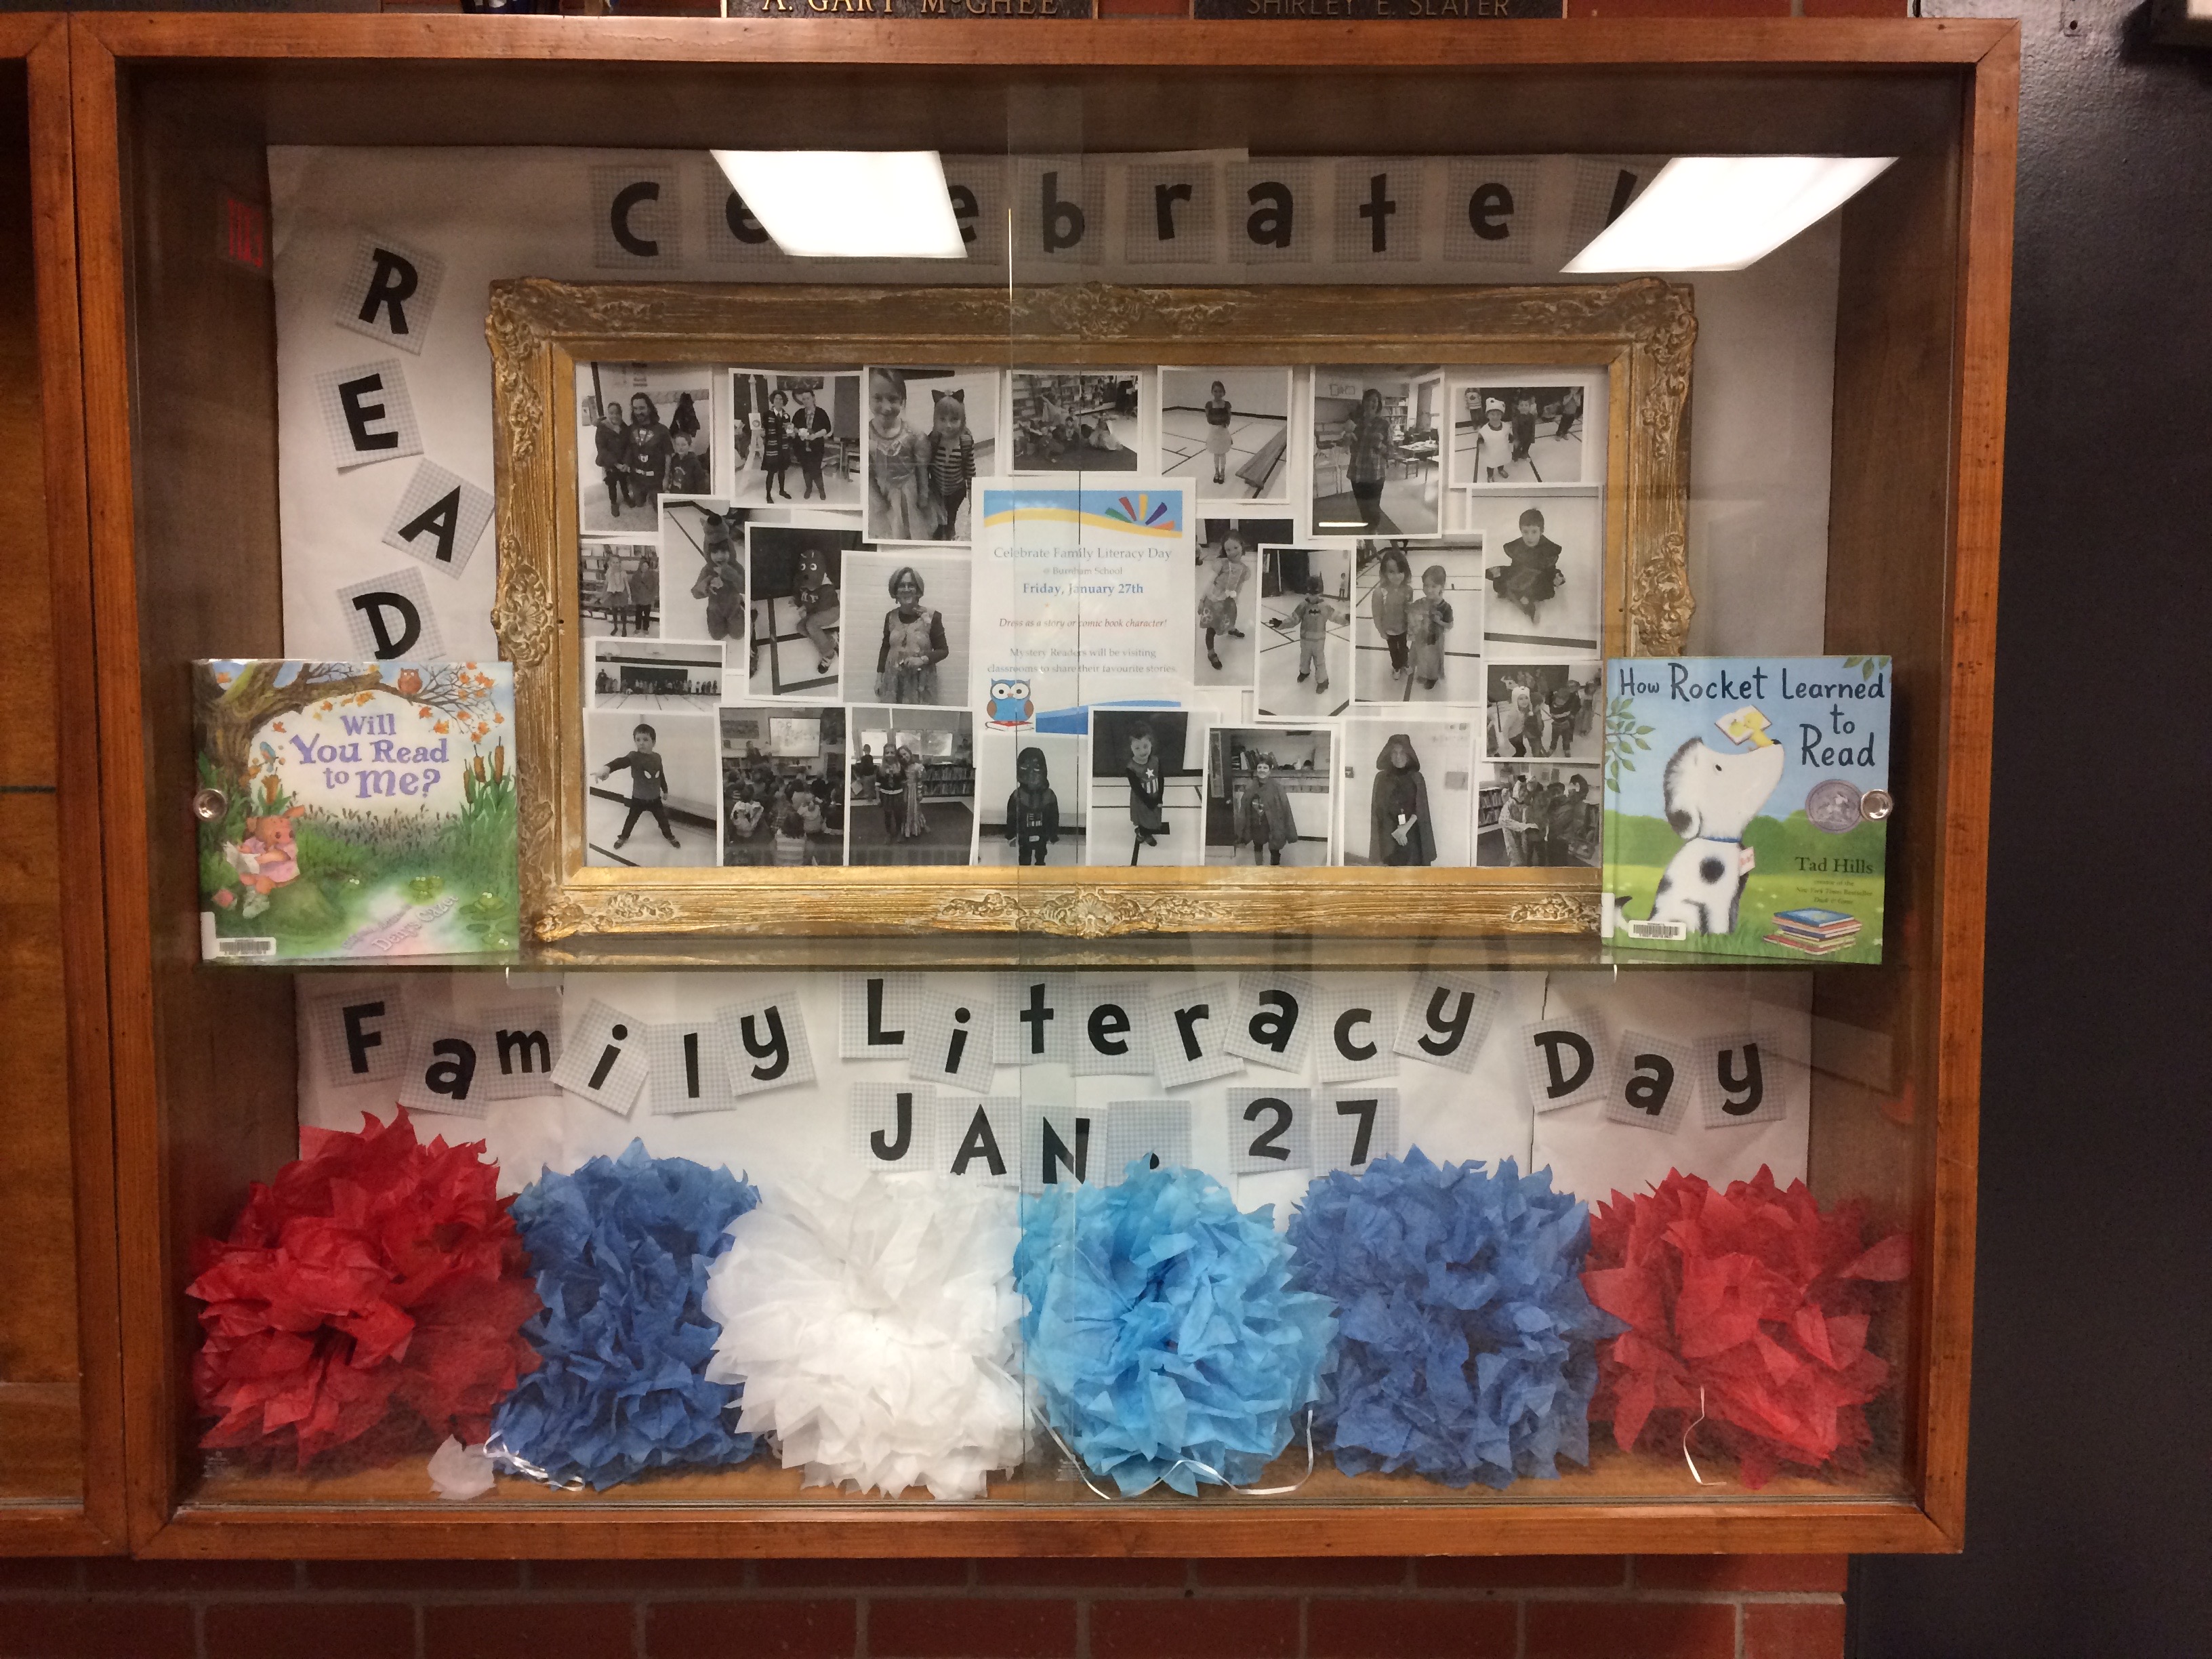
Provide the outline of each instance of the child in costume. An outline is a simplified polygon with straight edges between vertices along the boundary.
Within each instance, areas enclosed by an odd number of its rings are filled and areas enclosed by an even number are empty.
[[[775,867],[799,867],[810,863],[811,858],[804,818],[797,805],[794,790],[787,784],[777,803],[771,861]]]
[[[787,451],[802,469],[802,496],[826,498],[823,470],[826,443],[834,426],[829,416],[816,405],[816,393],[811,387],[801,386],[797,393],[797,406],[791,415],[786,437]]]
[[[1017,787],[1010,793],[1007,803],[1006,838],[1018,848],[1018,866],[1045,865],[1048,847],[1059,838],[1059,811],[1056,794],[1049,785],[1047,757],[1040,747],[1030,745],[1021,749],[1017,760]]]
[[[1513,434],[1504,422],[1504,404],[1501,399],[1491,398],[1485,403],[1482,422],[1475,427],[1474,452],[1475,479],[1484,483],[1509,482],[1513,454]]]
[[[1454,624],[1453,609],[1444,594],[1448,574],[1441,565],[1431,565],[1425,570],[1422,580],[1423,595],[1408,605],[1408,636],[1412,652],[1411,670],[1425,690],[1433,690],[1443,675],[1444,639]]]
[[[899,840],[902,835],[906,806],[905,798],[908,768],[902,757],[904,751],[897,745],[887,744],[885,752],[876,769],[877,803],[880,811],[885,842]]]
[[[678,848],[681,844],[672,830],[665,806],[666,782],[665,762],[656,752],[657,733],[652,726],[641,723],[633,730],[633,751],[610,761],[599,772],[600,781],[609,780],[616,770],[625,769],[630,774],[628,816],[613,845],[617,850],[626,843],[641,815],[651,812],[668,845]]]
[[[1506,865],[1515,868],[1528,865],[1528,781],[1523,775],[1513,777],[1500,804],[1498,823],[1504,847]]]
[[[667,489],[671,494],[702,495],[709,490],[709,457],[696,449],[693,436],[672,428],[670,441],[672,452],[668,470]]]
[[[1545,521],[1541,512],[1532,507],[1523,512],[1519,518],[1520,536],[1504,548],[1509,563],[1487,567],[1486,573],[1495,593],[1521,609],[1532,624],[1538,621],[1537,606],[1553,596],[1564,580],[1558,568],[1563,550],[1544,535]]]
[[[1164,789],[1164,774],[1158,757],[1157,739],[1150,722],[1140,720],[1131,726],[1127,740],[1125,773],[1130,789],[1129,809],[1134,832],[1130,863],[1136,865],[1141,848],[1158,845],[1158,837],[1169,833],[1170,826],[1162,809]]]
[[[1218,671],[1223,666],[1215,647],[1217,631],[1237,639],[1245,636],[1237,625],[1237,598],[1249,574],[1240,536],[1232,532],[1224,536],[1220,554],[1206,591],[1200,600],[1200,617],[1209,664]]]
[[[641,559],[632,571],[629,580],[628,594],[633,630],[637,636],[645,637],[652,635],[659,598],[658,561]]]
[[[1407,638],[1409,606],[1413,599],[1409,563],[1403,550],[1394,545],[1382,552],[1378,570],[1378,579],[1370,600],[1370,615],[1388,648],[1394,678],[1402,678],[1408,672],[1410,660]]]
[[[690,591],[692,598],[706,599],[706,623],[710,637],[719,642],[741,629],[744,610],[745,580],[744,563],[726,515],[709,513],[704,518],[703,566]]]
[[[899,802],[899,839],[917,839],[927,834],[929,826],[922,808],[927,771],[909,748],[902,744],[898,746],[897,754],[903,776],[903,786]]]
[[[1392,733],[1377,758],[1370,799],[1370,861],[1378,865],[1427,866],[1436,862],[1437,852],[1426,788],[1418,755],[1407,733]]]
[[[841,621],[840,598],[828,571],[826,560],[819,550],[809,549],[800,555],[795,595],[801,629],[817,651],[817,672],[826,674],[839,648],[830,632]]]
[[[869,471],[869,534],[877,540],[912,541],[931,538],[934,528],[923,497],[927,441],[905,421],[908,391],[904,375],[895,369],[877,368],[870,371]]]
[[[876,695],[882,702],[896,705],[935,704],[939,699],[937,665],[950,655],[940,611],[922,607],[924,584],[920,574],[913,566],[902,566],[890,578],[889,591],[897,603],[885,615],[876,672]]]
[[[785,501],[791,500],[787,475],[793,459],[789,447],[789,398],[780,388],[770,394],[767,410],[760,416],[762,468],[765,476],[766,500],[775,501],[780,486]]]
[[[976,471],[974,440],[968,426],[963,390],[933,397],[933,428],[925,447],[927,481],[935,498],[937,540],[965,540],[960,520]]]
[[[1211,383],[1210,396],[1202,406],[1207,428],[1206,447],[1213,460],[1213,483],[1218,486],[1225,484],[1225,463],[1231,452],[1231,423],[1233,410],[1223,382],[1217,380]]]
[[[1255,759],[1253,783],[1241,799],[1238,839],[1252,846],[1255,864],[1280,865],[1282,848],[1299,836],[1287,791],[1276,775],[1272,760],[1263,756]]]
[[[1292,609],[1291,621],[1297,632],[1300,653],[1297,681],[1302,684],[1311,676],[1316,677],[1316,692],[1326,692],[1329,687],[1326,650],[1328,626],[1336,618],[1334,609],[1324,596],[1324,580],[1318,573],[1308,576],[1304,595]]]

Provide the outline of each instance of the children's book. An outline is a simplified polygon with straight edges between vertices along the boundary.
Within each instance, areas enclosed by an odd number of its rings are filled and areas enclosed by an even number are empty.
[[[1607,663],[1604,816],[1605,915],[1612,945],[1625,951],[1872,963],[1881,959],[1892,672],[1887,655],[1825,658],[1620,659]]]
[[[194,665],[203,957],[235,962],[510,952],[519,945],[512,668],[505,663],[311,662],[285,659],[201,661]]]

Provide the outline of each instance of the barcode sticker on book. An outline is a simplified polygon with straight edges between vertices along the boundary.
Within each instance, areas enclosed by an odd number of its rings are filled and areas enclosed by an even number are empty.
[[[262,958],[275,956],[278,944],[274,937],[237,937],[215,939],[215,954],[219,958]]]

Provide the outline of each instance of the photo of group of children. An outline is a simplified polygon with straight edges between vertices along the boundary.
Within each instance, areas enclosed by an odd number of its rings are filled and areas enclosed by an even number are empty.
[[[606,866],[1533,866],[1595,863],[1604,589],[1606,377],[1597,371],[1395,366],[1019,369],[944,367],[757,368],[586,362],[577,368],[580,663],[586,749],[586,863]],[[979,681],[972,544],[985,481],[1093,472],[1161,479],[1186,488],[1200,514],[1188,532],[1196,566],[1189,707],[1100,708],[1041,732]]]

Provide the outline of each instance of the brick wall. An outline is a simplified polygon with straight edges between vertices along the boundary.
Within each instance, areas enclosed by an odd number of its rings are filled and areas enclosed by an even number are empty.
[[[1533,1559],[1125,1561],[185,1563],[115,1560],[0,1561],[0,1659],[1842,1659],[1845,1562],[1842,1557],[1561,1557]]]

